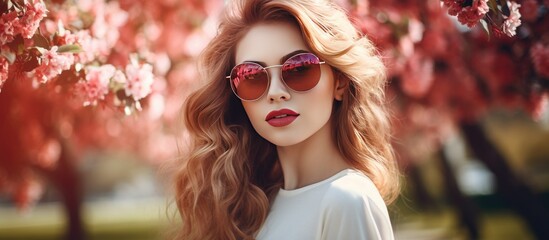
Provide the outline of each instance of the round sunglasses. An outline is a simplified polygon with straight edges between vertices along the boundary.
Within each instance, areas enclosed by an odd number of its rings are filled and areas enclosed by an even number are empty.
[[[307,91],[315,87],[318,83],[320,79],[321,71],[320,65],[326,62],[320,61],[317,56],[311,53],[299,53],[290,57],[281,65],[263,66],[254,62],[246,62],[236,65],[231,71],[230,76],[225,77],[230,80],[231,89],[237,97],[245,101],[253,101],[259,99],[266,93],[270,83],[270,78],[267,69],[271,68],[280,67],[282,82],[290,89],[297,92],[302,92]]]

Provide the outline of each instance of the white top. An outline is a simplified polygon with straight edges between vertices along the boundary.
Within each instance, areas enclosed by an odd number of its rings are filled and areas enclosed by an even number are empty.
[[[346,240],[377,239],[390,240],[394,239],[392,228],[386,205],[372,181],[362,173],[356,170],[346,169],[322,181],[294,190],[288,190],[280,189],[272,205],[266,220],[257,236],[257,240]]]

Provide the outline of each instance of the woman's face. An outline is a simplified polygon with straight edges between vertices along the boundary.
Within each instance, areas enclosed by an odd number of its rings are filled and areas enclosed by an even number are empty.
[[[281,67],[266,68],[270,79],[270,84],[264,94],[258,99],[254,101],[241,101],[246,113],[257,133],[270,142],[278,146],[290,146],[303,142],[328,124],[331,115],[334,98],[342,90],[336,90],[333,73],[329,65],[321,63],[319,80],[316,86],[307,91],[297,92],[291,89],[281,81]],[[310,52],[301,35],[300,29],[291,23],[281,22],[274,23],[263,23],[254,25],[238,43],[236,50],[235,59],[236,64],[247,62],[253,62],[260,63],[263,67],[283,64],[286,59],[300,52]]]

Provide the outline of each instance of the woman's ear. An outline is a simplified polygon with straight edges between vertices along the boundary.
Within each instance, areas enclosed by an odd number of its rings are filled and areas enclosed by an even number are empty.
[[[342,73],[338,70],[334,70],[335,87],[334,90],[334,98],[338,101],[342,101],[344,95],[348,88],[350,80]]]

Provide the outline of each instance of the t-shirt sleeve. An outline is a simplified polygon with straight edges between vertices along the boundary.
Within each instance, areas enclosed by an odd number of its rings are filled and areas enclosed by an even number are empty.
[[[327,203],[323,218],[321,240],[337,240],[341,239],[366,240],[389,240],[394,239],[391,223],[385,207],[385,205],[383,211],[369,196],[356,195],[345,193],[333,195],[326,199],[324,199]]]

